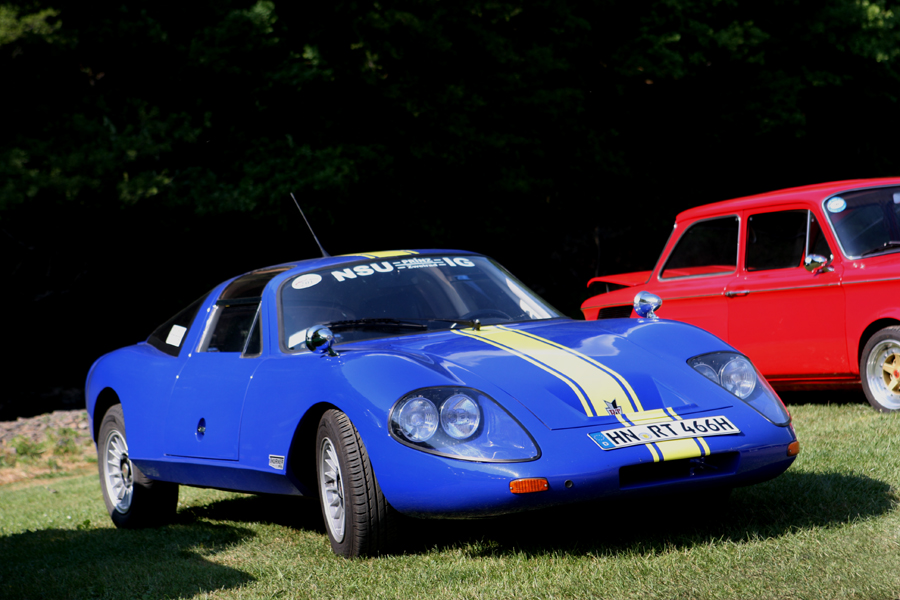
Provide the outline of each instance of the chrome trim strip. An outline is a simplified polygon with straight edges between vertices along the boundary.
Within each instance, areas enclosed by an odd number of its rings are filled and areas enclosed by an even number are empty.
[[[854,281],[843,281],[842,284],[845,285],[859,284],[868,283],[876,283],[896,281],[900,281],[900,277],[892,277],[894,278],[876,279],[872,280]]]
[[[702,298],[712,298],[721,296],[728,297],[742,297],[748,295],[769,292],[776,292],[796,290],[811,290],[828,287],[840,286],[847,282],[838,281],[829,283],[815,285],[801,286],[795,286],[776,288],[755,289],[741,290],[724,290],[720,293],[712,294],[702,294],[683,296],[665,296],[664,299],[667,302],[678,300],[684,300]],[[626,306],[620,302],[608,304],[588,306],[584,308],[591,309],[597,308],[599,309],[617,306]],[[852,282],[855,283],[864,283],[900,280],[900,277],[896,278],[883,280],[874,280],[862,282]]]
[[[723,293],[695,295],[689,296],[670,297],[668,296],[664,298],[665,302],[670,302],[676,300],[715,297],[722,296],[724,292]],[[592,309],[596,308],[601,310],[604,308],[624,306],[629,306],[621,303],[613,303],[609,304],[588,306],[584,307],[587,309]]]
[[[724,291],[716,294],[704,294],[687,296],[671,297],[665,297],[663,302],[670,302],[674,300],[690,299],[703,298],[712,298],[719,297],[724,295]]]
[[[797,290],[811,290],[828,287],[840,286],[842,282],[835,282],[818,285],[800,286],[794,286],[778,288],[757,289],[737,290],[728,290],[725,295],[729,297],[734,297],[738,295],[745,295],[769,292],[775,292]]]

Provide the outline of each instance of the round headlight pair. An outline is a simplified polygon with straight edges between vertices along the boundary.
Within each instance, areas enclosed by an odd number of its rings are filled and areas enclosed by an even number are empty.
[[[407,439],[413,442],[426,442],[437,432],[439,424],[447,435],[457,440],[464,440],[476,432],[481,421],[481,413],[475,401],[464,394],[454,394],[441,403],[440,411],[430,399],[420,396],[407,399],[396,409],[396,422],[400,430]]]
[[[742,399],[748,398],[755,389],[757,381],[756,371],[750,361],[739,355],[730,355],[734,357],[723,364],[714,364],[719,361],[712,360],[708,362],[696,360],[692,365],[697,371],[712,381],[720,385],[728,391]]]

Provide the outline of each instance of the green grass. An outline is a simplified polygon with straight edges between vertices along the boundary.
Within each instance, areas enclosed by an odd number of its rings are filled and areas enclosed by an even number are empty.
[[[771,482],[736,490],[726,511],[712,506],[686,506],[663,498],[640,504],[589,505],[491,520],[412,522],[407,554],[349,562],[331,555],[316,502],[300,499],[264,497],[182,488],[177,522],[166,527],[143,531],[115,531],[105,512],[95,474],[22,481],[0,487],[0,598],[633,598],[638,599],[721,598],[851,598],[893,600],[900,598],[900,416],[879,414],[860,404],[795,404],[791,407],[803,451],[789,471]]]

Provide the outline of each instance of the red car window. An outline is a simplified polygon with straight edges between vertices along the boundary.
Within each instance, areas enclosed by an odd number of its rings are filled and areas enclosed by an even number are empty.
[[[734,272],[737,262],[738,236],[739,221],[736,215],[700,221],[690,226],[681,237],[666,263],[661,274],[661,278],[671,278]]]

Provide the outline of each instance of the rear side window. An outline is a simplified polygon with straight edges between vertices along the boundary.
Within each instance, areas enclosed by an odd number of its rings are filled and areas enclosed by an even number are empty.
[[[680,238],[665,264],[661,274],[662,279],[730,273],[736,271],[737,259],[739,220],[736,215],[697,222],[690,226]]]
[[[205,294],[156,329],[148,338],[147,343],[167,354],[174,357],[178,356],[191,325],[202,303],[208,295]]]

